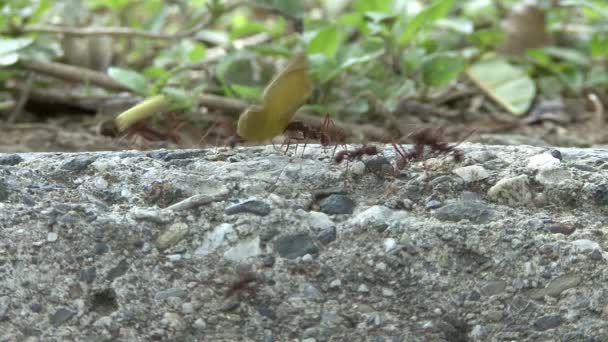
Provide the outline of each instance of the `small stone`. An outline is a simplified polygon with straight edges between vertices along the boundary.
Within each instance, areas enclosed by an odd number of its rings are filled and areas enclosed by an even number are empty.
[[[480,181],[489,177],[490,175],[486,169],[479,165],[469,165],[471,166],[460,167],[453,170],[452,172],[457,175],[463,179],[465,183],[470,183]]]
[[[366,284],[361,284],[357,289],[358,292],[363,293],[369,293],[369,289]]]
[[[239,262],[251,257],[255,257],[261,255],[262,251],[260,245],[260,237],[256,237],[247,241],[240,242],[236,245],[227,250],[224,254],[224,257],[229,260],[235,262]]]
[[[323,244],[326,245],[336,240],[337,237],[336,228],[337,227],[333,226],[323,230],[317,234],[317,240]]]
[[[111,327],[112,322],[112,318],[108,316],[103,316],[93,323],[93,326],[100,328],[107,328]]]
[[[561,161],[563,160],[563,157],[560,151],[556,149],[553,149],[549,152],[551,156]]]
[[[201,318],[199,318],[194,322],[193,327],[200,331],[206,329],[207,326],[205,321]]]
[[[106,279],[111,282],[112,281],[117,278],[123,275],[128,271],[129,265],[127,261],[123,259],[116,266],[109,270],[107,276],[106,274]]]
[[[58,237],[58,234],[55,232],[50,232],[48,233],[47,234],[47,241],[49,242],[53,242],[57,241]]]
[[[534,170],[552,169],[560,167],[560,160],[548,153],[543,153],[530,157],[528,160],[527,168]]]
[[[104,178],[100,177],[96,177],[93,183],[96,189],[100,190],[104,190],[108,188],[109,184],[108,183]]]
[[[74,316],[76,315],[76,312],[69,310],[65,308],[61,308],[57,310],[56,309],[55,313],[49,315],[49,320],[51,324],[55,327],[58,327],[69,320]]]
[[[501,280],[496,280],[498,281],[492,281],[488,283],[484,286],[482,287],[481,291],[484,295],[489,296],[496,295],[501,293],[505,290],[506,286],[506,282]]]
[[[339,279],[335,279],[330,282],[329,287],[332,289],[336,289],[341,287],[341,280]]]
[[[552,169],[543,169],[539,171],[535,177],[535,180],[541,184],[547,187],[557,185],[559,185],[568,181],[572,178],[571,174],[568,170],[560,168],[556,168]]]
[[[267,204],[254,198],[229,206],[224,210],[225,214],[230,215],[241,213],[249,213],[260,216],[266,216],[271,212],[271,207]]]
[[[440,207],[442,205],[440,201],[436,200],[430,200],[425,204],[425,208],[428,210],[436,209]]]
[[[603,260],[603,256],[601,251],[597,249],[595,249],[589,254],[590,259],[598,261]]]
[[[35,313],[39,313],[42,312],[43,308],[44,308],[42,304],[38,303],[32,303],[30,306],[30,310]]]
[[[481,224],[490,222],[493,218],[496,212],[483,203],[475,201],[451,201],[442,207],[436,210],[433,214],[438,220],[457,222],[466,219],[475,224]]]
[[[539,331],[545,331],[554,328],[558,327],[561,323],[561,317],[558,315],[548,315],[542,317],[536,321],[534,323],[534,327]]]
[[[95,254],[98,255],[102,255],[108,252],[109,250],[109,246],[105,243],[101,242],[97,242],[99,243],[96,243],[94,248],[95,250]]]
[[[349,197],[345,195],[334,194],[327,197],[319,201],[320,210],[325,213],[330,215],[339,214],[352,214],[355,206],[355,202]]]
[[[311,229],[316,232],[332,228],[333,226],[335,229],[335,224],[328,215],[322,212],[312,211],[308,213],[307,222]]]
[[[572,234],[576,229],[573,224],[558,223],[554,223],[556,224],[551,224],[545,227],[546,230],[552,233],[557,234],[562,234],[568,236]]]
[[[514,206],[522,206],[528,204],[532,199],[532,194],[529,185],[529,181],[527,175],[521,175],[516,177],[504,178],[499,181],[488,190],[488,197],[499,203]]]
[[[385,252],[389,253],[390,252],[396,249],[397,245],[397,241],[393,238],[388,238],[384,240],[384,246]]]
[[[262,265],[265,267],[273,267],[275,263],[275,257],[271,255],[267,255],[262,258]]]
[[[158,237],[156,243],[158,248],[162,250],[166,249],[175,245],[179,242],[189,233],[189,229],[187,224],[182,222],[178,222],[173,224],[164,232]]]
[[[186,297],[188,293],[185,289],[179,288],[169,288],[171,289],[162,290],[155,293],[154,299],[157,301],[161,301],[170,298],[184,298]]]
[[[291,235],[285,235],[278,238],[275,242],[275,249],[281,257],[289,259],[294,259],[298,257],[304,256],[306,254],[314,254],[318,253],[318,248],[308,234],[304,232]]]
[[[595,249],[600,250],[600,248],[599,244],[590,240],[586,239],[580,239],[572,242],[572,246],[573,244],[577,250],[582,251],[590,251]]]
[[[83,171],[85,169],[97,159],[96,157],[86,156],[77,156],[79,157],[72,158],[61,166],[61,169],[68,171],[77,172]]]
[[[309,262],[313,260],[313,259],[312,255],[308,254],[306,254],[302,257],[302,261],[305,262]]]
[[[197,248],[194,253],[195,256],[204,256],[209,254],[223,244],[225,240],[233,241],[237,239],[238,236],[234,228],[234,225],[226,223],[222,223],[206,234],[202,245]]]
[[[97,267],[94,266],[86,268],[80,272],[80,281],[82,281],[89,284],[93,283],[96,277],[96,268]]]
[[[188,302],[189,303],[183,303],[182,306],[182,313],[185,314],[191,314],[194,312],[194,308],[193,304]]]

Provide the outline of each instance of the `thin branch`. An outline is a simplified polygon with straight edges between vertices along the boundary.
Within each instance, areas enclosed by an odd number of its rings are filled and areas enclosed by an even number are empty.
[[[90,83],[110,90],[121,91],[130,91],[128,88],[103,73],[80,67],[60,63],[52,62],[26,61],[21,63],[26,69],[50,76],[73,82],[79,82]]]

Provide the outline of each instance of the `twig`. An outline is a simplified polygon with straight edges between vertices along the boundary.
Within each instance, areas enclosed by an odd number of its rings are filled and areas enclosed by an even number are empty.
[[[21,63],[29,70],[69,81],[91,83],[106,89],[118,91],[130,91],[128,88],[103,73],[80,67],[60,63],[52,62],[26,61]]]

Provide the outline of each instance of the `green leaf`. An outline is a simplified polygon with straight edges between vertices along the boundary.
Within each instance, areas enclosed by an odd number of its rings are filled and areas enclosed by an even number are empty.
[[[146,95],[148,90],[148,80],[144,76],[137,72],[129,69],[125,69],[112,67],[108,69],[108,75],[117,81],[130,89],[135,92],[142,95]]]
[[[422,64],[422,75],[424,83],[433,87],[442,87],[457,79],[466,67],[466,61],[461,57],[453,53],[442,53],[440,54],[436,54],[426,58]]]
[[[551,56],[555,58],[560,59],[567,62],[581,66],[586,66],[589,64],[589,60],[587,56],[580,52],[573,49],[558,47],[547,47],[543,49]]]
[[[447,16],[447,15],[454,5],[454,0],[439,0],[419,13],[409,22],[407,24],[405,31],[399,36],[399,43],[402,45],[406,45],[410,43],[418,32],[424,28],[429,26],[436,21]]]
[[[468,76],[489,96],[514,115],[522,115],[528,110],[536,94],[536,86],[532,80],[522,69],[512,65],[502,59],[491,59],[478,62],[471,66],[467,71]]]
[[[6,66],[11,65],[17,62],[19,58],[19,54],[17,52],[33,43],[33,39],[29,38],[0,38],[0,66]]]
[[[323,53],[329,58],[334,58],[337,52],[341,45],[343,38],[342,31],[338,30],[338,28],[334,26],[329,26],[319,31],[311,41],[308,48],[308,53],[311,54]]]
[[[608,32],[596,32],[592,37],[590,45],[590,53],[593,58],[602,58],[608,56]]]

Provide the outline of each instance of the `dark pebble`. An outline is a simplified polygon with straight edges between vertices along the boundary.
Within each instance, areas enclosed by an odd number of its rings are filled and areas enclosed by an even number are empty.
[[[98,255],[102,255],[108,252],[109,251],[109,247],[106,243],[100,242],[99,242],[95,244],[95,254]]]
[[[594,249],[589,255],[590,259],[597,261],[603,260],[603,258],[602,254],[598,249]]]
[[[0,156],[0,165],[14,166],[22,162],[23,158],[20,156],[16,154],[12,154],[10,155],[6,155]]]
[[[569,224],[557,223],[553,224],[551,224],[546,226],[546,230],[552,233],[556,234],[558,233],[563,234],[567,236],[571,235],[576,229],[573,225]]]
[[[273,310],[266,306],[261,306],[257,308],[258,312],[261,316],[266,317],[272,320],[275,320],[277,317],[276,313]]]
[[[281,257],[289,259],[294,259],[303,256],[307,254],[314,254],[318,253],[318,248],[308,234],[309,233],[297,233],[297,234],[278,237],[275,243],[275,249]]]
[[[228,207],[224,210],[225,214],[230,215],[241,213],[251,213],[260,216],[265,216],[269,214],[271,210],[270,206],[263,202],[256,199],[251,199],[246,201],[232,205]]]
[[[43,308],[43,305],[39,303],[32,303],[30,306],[30,310],[35,313],[39,313],[42,312]]]
[[[475,224],[481,224],[490,222],[494,216],[494,211],[483,203],[475,201],[456,201],[448,203],[434,212],[434,216],[439,220],[457,222],[466,219]]]
[[[268,267],[270,268],[274,266],[276,260],[274,256],[270,255],[267,255],[262,258],[262,263],[264,267]]]
[[[80,272],[80,280],[89,284],[93,283],[96,277],[96,267],[92,266],[85,269]]]
[[[106,278],[110,282],[126,273],[129,267],[129,266],[126,260],[123,260],[118,263],[118,265],[108,271]]]
[[[366,169],[373,173],[377,175],[390,175],[394,174],[394,169],[389,160],[382,156],[378,156],[370,159],[365,162]]]
[[[344,195],[348,193],[345,189],[336,187],[337,188],[331,188],[316,190],[318,191],[313,192],[313,195],[316,200],[320,200],[334,194]]]
[[[317,240],[323,244],[325,245],[330,243],[336,240],[337,235],[336,232],[336,228],[333,226],[324,229],[320,232],[317,235]]]
[[[322,199],[319,203],[321,211],[327,214],[352,214],[355,206],[355,202],[352,199],[345,195],[340,195],[334,194]]]
[[[558,315],[549,315],[542,317],[535,322],[534,323],[534,327],[539,331],[543,331],[554,328],[558,327],[561,323],[561,317]]]
[[[54,313],[49,315],[49,320],[51,324],[55,327],[57,327],[69,320],[74,316],[76,315],[76,312],[64,308],[60,308]]]
[[[596,188],[592,190],[592,197],[596,205],[601,206],[607,206],[608,204],[608,184],[601,184],[596,187]]]
[[[72,158],[72,159],[64,163],[61,167],[61,169],[68,171],[77,172],[85,170],[86,168],[96,160],[96,157],[88,156],[80,156],[78,157]]]
[[[551,156],[552,156],[557,159],[561,161],[563,160],[563,157],[560,151],[558,150],[554,149],[550,151]]]

